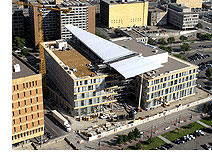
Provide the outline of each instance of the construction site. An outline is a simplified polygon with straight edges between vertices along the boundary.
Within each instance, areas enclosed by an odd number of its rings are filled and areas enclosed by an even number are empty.
[[[72,33],[72,39],[68,42],[61,40],[43,43],[46,64],[47,76],[53,82],[69,105],[65,107],[70,115],[80,120],[84,119],[87,120],[104,115],[105,112],[110,112],[117,108],[121,108],[126,111],[130,118],[134,117],[138,111],[147,110],[151,110],[161,106],[166,107],[170,103],[189,96],[195,95],[196,79],[197,70],[198,66],[192,64],[168,55],[168,52],[134,39],[127,37],[110,41],[103,39],[88,32],[71,25],[66,25],[67,29]]]

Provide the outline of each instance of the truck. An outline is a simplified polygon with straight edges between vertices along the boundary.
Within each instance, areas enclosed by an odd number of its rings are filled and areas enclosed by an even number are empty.
[[[52,110],[51,113],[54,119],[55,118],[64,128],[65,126],[66,131],[69,132],[71,131],[70,124],[67,119],[64,118],[60,113],[55,110]]]

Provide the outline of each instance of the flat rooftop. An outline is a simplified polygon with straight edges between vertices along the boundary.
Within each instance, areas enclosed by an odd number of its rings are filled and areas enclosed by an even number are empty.
[[[75,68],[78,70],[73,74],[77,77],[81,77],[95,75],[95,73],[90,70],[87,65],[92,62],[90,61],[84,56],[72,47],[72,49],[64,51],[54,50],[52,50],[55,55],[66,65],[68,65],[70,69]]]
[[[152,8],[149,8],[148,11],[151,12],[168,12],[160,8],[156,7]]]
[[[179,70],[184,69],[188,67],[192,67],[196,66],[190,63],[177,58],[169,55],[168,58],[168,62],[163,64],[163,67],[161,67],[157,69],[156,68],[156,73],[152,76],[156,77],[160,76],[162,74],[174,72]],[[145,73],[145,77],[148,79],[152,79],[154,77],[151,77],[146,74]]]
[[[158,54],[164,53],[167,52],[158,48],[155,48],[154,50],[153,46],[147,45],[144,44],[140,42],[138,43],[136,40],[132,39],[124,39],[126,40],[122,40],[114,41],[114,43],[134,52],[141,53],[143,57],[151,56],[154,55],[156,49],[158,50]]]
[[[129,36],[131,36],[131,37],[136,39],[149,38],[143,34],[141,34],[137,32],[133,29],[128,30],[130,29],[126,30],[128,29],[121,31],[123,32]]]
[[[37,74],[33,71],[18,59],[14,56],[12,56],[12,65],[19,64],[20,66],[20,72],[12,72],[12,79],[16,79],[30,76],[35,75]]]
[[[137,0],[132,1],[132,0],[128,2],[121,2],[121,0],[120,1],[118,0],[101,0],[104,1],[106,3],[114,5],[115,4],[124,4],[137,3],[141,3],[145,2],[143,0],[135,1]]]

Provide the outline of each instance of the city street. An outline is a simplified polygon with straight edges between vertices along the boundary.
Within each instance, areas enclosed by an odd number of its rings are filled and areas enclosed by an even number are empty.
[[[203,26],[202,29],[198,29],[205,32],[208,33],[212,34],[212,23],[207,22],[200,19],[199,20],[199,21],[202,25]],[[210,27],[211,29],[210,30],[206,29],[206,27]]]

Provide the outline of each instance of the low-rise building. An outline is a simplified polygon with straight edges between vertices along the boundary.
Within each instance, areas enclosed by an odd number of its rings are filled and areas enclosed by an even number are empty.
[[[35,137],[42,136],[44,133],[44,124],[43,101],[42,80],[42,76],[41,74],[37,74],[34,72],[23,63],[17,58],[13,56],[13,63],[12,70],[13,68],[12,77],[12,86],[13,84],[12,91],[12,144],[13,144],[25,141],[31,139]]]
[[[48,75],[56,85],[71,106],[68,110],[73,116],[91,115],[99,112],[103,112],[105,107],[113,107],[113,103],[117,101],[126,102],[128,98],[135,103],[134,107],[140,107],[148,109],[156,107],[165,103],[169,103],[175,100],[184,98],[195,94],[196,78],[197,70],[198,66],[192,64],[171,56],[169,56],[167,52],[156,47],[141,42],[130,37],[115,39],[111,42],[89,33],[71,25],[66,25],[67,29],[72,33],[72,39],[67,43],[70,45],[66,51],[60,51],[59,49],[55,48],[56,42],[44,42],[45,56]]]
[[[169,23],[178,28],[181,29],[185,30],[186,29],[193,29],[198,23],[199,18],[199,14],[191,11],[191,7],[190,9],[182,4],[180,4],[173,3],[168,5],[168,23]]]

